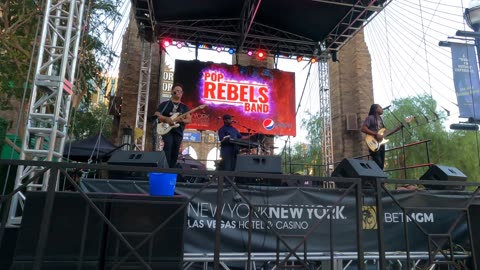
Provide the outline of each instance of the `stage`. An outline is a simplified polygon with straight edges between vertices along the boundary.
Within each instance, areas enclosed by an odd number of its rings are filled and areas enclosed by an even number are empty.
[[[273,269],[275,265],[284,267],[288,265],[301,266],[308,269],[329,265],[337,269],[366,269],[362,262],[384,269],[391,263],[433,265],[469,265],[472,270],[478,256],[480,203],[477,191],[439,190],[391,190],[382,187],[384,183],[455,184],[476,188],[476,184],[463,182],[378,179],[375,187],[380,191],[359,188],[362,182],[359,178],[312,177],[293,175],[233,172],[196,171],[119,166],[87,165],[97,169],[173,172],[202,179],[200,183],[178,182],[174,197],[148,196],[148,182],[140,180],[94,179],[82,179],[77,192],[26,192],[25,206],[12,260],[13,269],[23,269],[42,264],[44,269],[69,269],[81,266],[85,269],[186,269],[197,266],[229,269],[241,266],[253,269]],[[276,179],[281,182],[300,183],[313,183],[309,186],[301,185],[280,186],[246,185],[235,183],[235,177]],[[38,162],[44,165],[63,172],[67,166],[88,166],[84,164],[73,164]],[[350,187],[341,189],[324,189],[322,182],[344,183]],[[9,161],[13,163],[21,163],[26,161]]]

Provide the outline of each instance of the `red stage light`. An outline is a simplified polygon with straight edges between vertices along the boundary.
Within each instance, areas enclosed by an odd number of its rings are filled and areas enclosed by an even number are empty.
[[[257,57],[260,59],[264,59],[266,57],[266,53],[263,51],[258,51],[257,53]]]
[[[172,40],[168,38],[166,38],[162,40],[162,43],[161,43],[164,48],[165,48],[171,45],[172,44]]]
[[[299,55],[300,56],[297,56],[296,60],[297,58],[297,62],[301,62],[303,60],[303,56]]]

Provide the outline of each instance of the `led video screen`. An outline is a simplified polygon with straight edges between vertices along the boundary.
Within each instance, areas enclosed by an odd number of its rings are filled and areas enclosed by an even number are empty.
[[[204,109],[192,112],[192,123],[187,128],[202,130],[218,130],[223,124],[222,116],[228,114],[233,116],[234,125],[241,133],[257,133],[271,135],[285,135],[296,136],[295,107],[295,74],[291,72],[248,66],[230,65],[207,62],[176,60],[175,65],[174,82],[183,84],[185,89],[182,100],[191,110],[203,104],[209,105]]]

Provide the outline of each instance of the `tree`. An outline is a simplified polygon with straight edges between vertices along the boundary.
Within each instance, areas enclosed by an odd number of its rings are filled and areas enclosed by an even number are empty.
[[[31,59],[35,52],[32,48],[36,45],[35,33],[37,32],[38,24],[41,12],[35,1],[7,0],[0,3],[0,100],[0,110],[11,109],[10,98],[21,98],[29,69]]]
[[[43,11],[38,1],[5,0],[0,5],[0,110],[12,110],[17,109],[19,101],[25,96],[28,101],[32,86],[32,81],[38,47],[40,40],[40,36]],[[86,30],[83,35],[82,43],[79,49],[79,68],[76,74],[75,91],[72,104],[75,109],[82,102],[88,103],[90,95],[105,85],[105,75],[111,68],[115,55],[112,38],[115,29],[121,20],[121,14],[117,11],[121,3],[114,0],[100,0],[98,1],[87,1],[84,16],[86,24],[82,29]],[[9,120],[17,121],[16,117]]]
[[[94,106],[89,110],[78,110],[73,113],[72,117],[74,120],[74,124],[71,130],[71,134],[73,135],[73,139],[77,140],[81,140],[101,133],[107,138],[111,136],[111,132],[113,120],[113,116],[108,115],[108,107],[101,103]]]
[[[319,111],[315,115],[307,111],[307,118],[303,119],[302,122],[301,127],[307,129],[308,139],[308,143],[296,143],[291,147],[286,147],[283,152],[284,164],[288,164],[285,168],[285,173],[298,173],[312,175],[320,175],[323,170],[321,166],[322,164],[322,138],[323,126]]]

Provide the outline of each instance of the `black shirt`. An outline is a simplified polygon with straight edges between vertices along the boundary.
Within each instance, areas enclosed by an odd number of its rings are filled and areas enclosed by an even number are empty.
[[[179,113],[178,114],[177,116],[185,113],[189,111],[189,109],[185,104],[180,102],[180,103],[173,102],[172,100],[171,100],[160,103],[157,109],[158,112],[162,115],[168,117],[172,117],[175,113]],[[169,132],[173,132],[183,136],[183,132],[185,128],[185,123],[181,122],[179,122],[180,127],[174,128]]]

